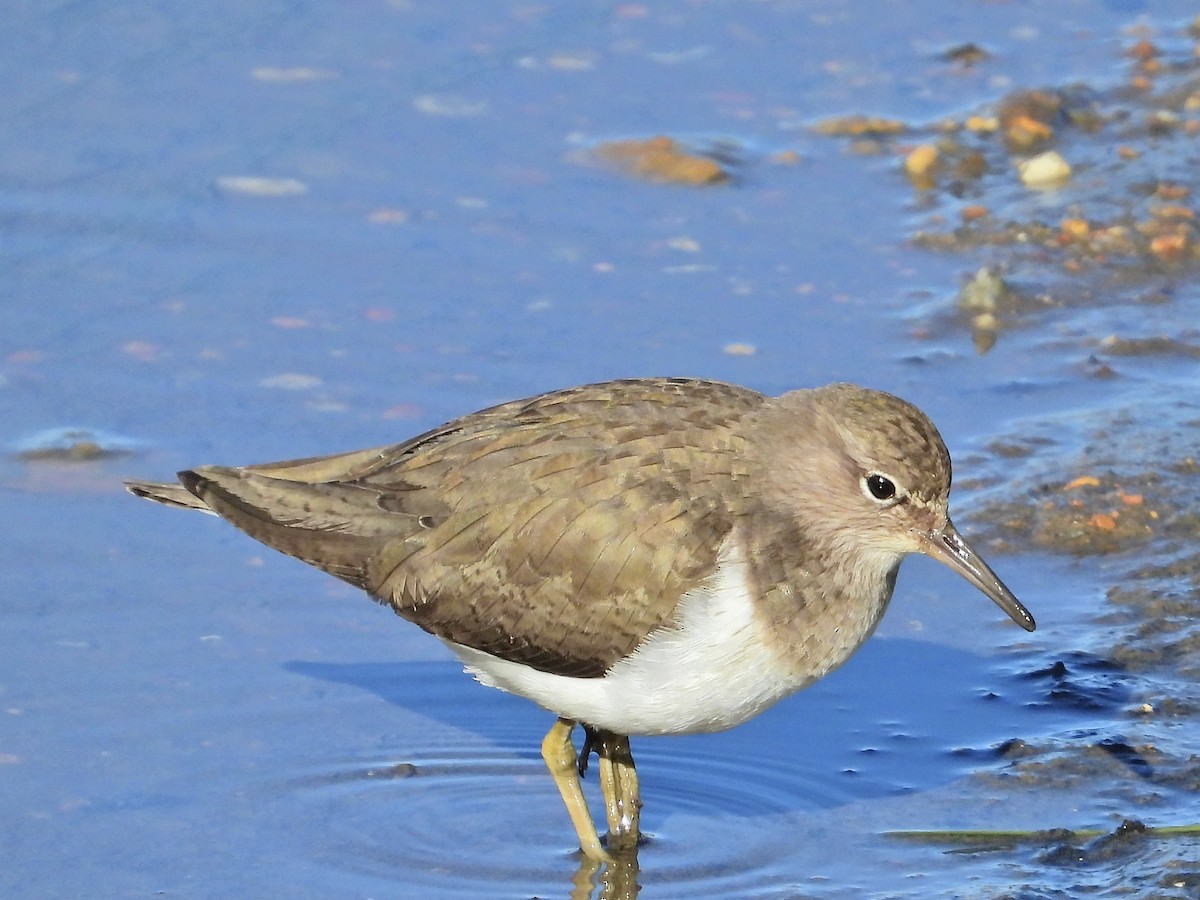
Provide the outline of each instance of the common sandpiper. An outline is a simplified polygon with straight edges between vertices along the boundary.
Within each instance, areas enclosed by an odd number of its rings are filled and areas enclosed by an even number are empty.
[[[127,482],[133,494],[170,505],[215,513],[263,543],[341,578],[444,641],[480,682],[528,698],[558,717],[540,747],[587,856],[600,861],[637,847],[641,801],[628,736],[716,732],[740,724],[840,666],[875,629],[891,597],[900,561],[908,553],[924,553],[944,563],[997,603],[1018,625],[1032,632],[1035,620],[954,527],[947,513],[952,461],[936,428],[917,407],[886,393],[843,383],[771,397],[743,387],[689,378],[644,378],[581,386],[502,404],[462,417],[399,444],[335,455],[244,467],[207,466],[179,472],[179,483]],[[602,844],[582,791],[579,776],[596,752],[609,834]],[[583,749],[577,753],[571,738],[576,723],[585,729]]]

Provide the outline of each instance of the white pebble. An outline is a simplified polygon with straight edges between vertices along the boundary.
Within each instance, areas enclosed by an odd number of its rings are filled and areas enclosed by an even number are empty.
[[[1047,151],[1021,163],[1018,165],[1021,180],[1028,187],[1040,189],[1058,187],[1071,176],[1071,167],[1063,157],[1055,151]]]
[[[730,355],[737,356],[752,356],[757,352],[757,348],[753,344],[741,342],[733,342],[723,346],[723,352]]]
[[[319,386],[322,382],[319,377],[296,373],[283,373],[267,377],[259,381],[259,387],[275,389],[294,390],[307,390]]]
[[[297,196],[306,193],[308,189],[304,183],[295,179],[252,176],[224,176],[216,179],[216,184],[219,189],[226,192],[251,196],[270,197]]]

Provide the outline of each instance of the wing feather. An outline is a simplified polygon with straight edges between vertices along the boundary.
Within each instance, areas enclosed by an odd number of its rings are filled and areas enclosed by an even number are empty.
[[[362,587],[403,616],[444,639],[557,674],[596,678],[633,650],[652,631],[671,624],[678,599],[715,570],[717,550],[742,510],[738,483],[744,448],[737,422],[766,399],[761,394],[731,385],[683,379],[644,379],[587,386],[502,405],[467,416],[400,444],[339,455],[232,469],[211,466],[180,474],[183,483],[203,504],[263,542]]]

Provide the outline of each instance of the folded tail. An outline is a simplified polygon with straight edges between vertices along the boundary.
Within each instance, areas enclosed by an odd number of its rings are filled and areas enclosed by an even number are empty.
[[[134,495],[176,508],[195,509],[222,517],[258,541],[365,589],[367,569],[374,556],[391,541],[426,532],[417,513],[392,512],[379,504],[379,490],[348,483],[294,480],[262,471],[307,475],[314,466],[305,461],[259,469],[207,466],[178,473],[179,484],[129,480],[125,486]]]

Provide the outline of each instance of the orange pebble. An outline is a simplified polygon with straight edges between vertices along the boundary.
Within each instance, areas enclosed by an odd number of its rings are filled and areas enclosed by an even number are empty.
[[[1087,237],[1090,232],[1090,228],[1089,224],[1085,219],[1073,218],[1067,218],[1062,220],[1060,227],[1063,233],[1074,239],[1082,239]]]
[[[1190,195],[1190,188],[1185,185],[1164,182],[1157,185],[1155,192],[1156,196],[1168,200],[1181,200]]]
[[[1161,260],[1169,262],[1177,260],[1182,256],[1187,248],[1187,236],[1183,234],[1165,234],[1153,238],[1150,243],[1150,251]]]

